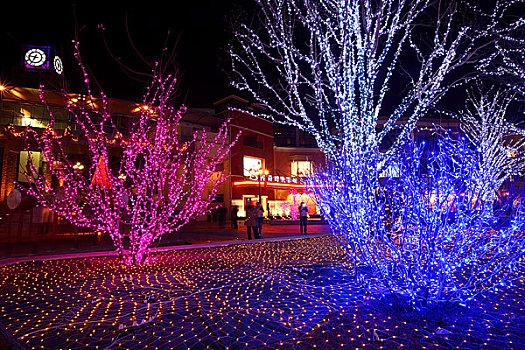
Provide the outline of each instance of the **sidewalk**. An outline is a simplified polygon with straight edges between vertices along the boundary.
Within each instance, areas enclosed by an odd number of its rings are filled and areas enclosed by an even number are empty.
[[[299,239],[307,237],[315,237],[330,234],[330,229],[328,225],[320,224],[308,226],[308,235],[299,235],[300,225],[276,225],[264,224],[262,232],[262,240],[254,240],[248,241],[246,227],[241,223],[238,230],[234,230],[230,227],[220,228],[217,223],[199,222],[193,222],[184,227],[181,231],[165,235],[160,241],[151,248],[155,250],[167,250],[201,248],[243,243],[267,241],[276,241],[284,239]],[[96,235],[76,235],[78,236],[59,238],[45,241],[2,244],[0,248],[0,266],[7,265],[18,262],[25,261],[58,259],[63,258],[75,258],[93,256],[107,256],[113,254],[114,248],[111,240],[107,237],[100,237]]]

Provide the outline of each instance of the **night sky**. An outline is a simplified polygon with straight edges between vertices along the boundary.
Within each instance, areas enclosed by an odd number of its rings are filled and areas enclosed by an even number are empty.
[[[21,58],[20,44],[52,45],[57,47],[63,58],[66,77],[72,91],[81,91],[79,75],[73,55],[72,39],[78,31],[83,60],[107,94],[112,97],[133,100],[139,99],[144,90],[144,84],[136,80],[139,76],[128,77],[108,52],[98,25],[103,23],[108,46],[113,54],[134,70],[146,73],[152,71],[136,55],[129,42],[126,31],[126,14],[130,34],[136,47],[149,61],[160,57],[169,30],[171,34],[167,47],[171,49],[180,34],[180,40],[176,48],[181,75],[178,101],[192,107],[212,107],[212,103],[234,92],[228,88],[227,75],[221,70],[227,68],[225,51],[229,35],[228,21],[234,8],[245,5],[248,1],[238,0],[212,0],[186,1],[176,0],[171,2],[151,1],[134,2],[94,1],[60,2],[51,1],[31,2],[18,1],[2,8],[0,39],[2,46],[0,61],[0,71],[4,80],[12,66],[20,66]]]
[[[131,47],[126,30],[126,17],[128,22],[129,33],[135,45],[148,61],[153,61],[161,57],[168,30],[171,34],[166,47],[171,50],[180,34],[180,40],[176,48],[178,65],[181,73],[177,101],[191,107],[213,108],[213,103],[233,93],[243,96],[229,87],[227,74],[222,70],[228,70],[229,66],[226,49],[230,34],[230,19],[238,20],[238,13],[244,13],[243,20],[251,20],[255,6],[250,0],[222,0],[126,1],[97,0],[68,2],[56,1],[16,1],[0,7],[2,15],[0,22],[0,73],[3,81],[12,67],[21,65],[21,44],[52,45],[57,48],[64,61],[65,74],[72,92],[82,92],[81,75],[73,55],[72,41],[77,31],[84,62],[109,97],[139,101],[147,84],[137,80],[138,75],[128,76],[106,49],[99,25],[103,25],[108,48],[129,67],[138,72],[150,73],[151,69],[139,58]],[[462,108],[464,104],[464,92],[457,91],[442,100],[442,104],[452,109]],[[523,104],[519,104],[511,114],[523,121]]]

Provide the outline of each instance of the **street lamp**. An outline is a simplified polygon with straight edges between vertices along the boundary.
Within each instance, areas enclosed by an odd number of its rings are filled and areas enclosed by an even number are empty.
[[[73,164],[73,169],[78,170],[80,171],[84,169],[84,165],[83,165],[79,162],[77,162],[74,166]]]
[[[6,86],[2,84],[0,84],[0,115],[3,114],[3,94],[6,89]]]
[[[269,171],[267,170],[259,169],[257,173],[258,175],[258,180],[259,198],[259,204],[260,202],[262,206],[261,188],[261,176],[264,174],[266,177],[269,173]]]

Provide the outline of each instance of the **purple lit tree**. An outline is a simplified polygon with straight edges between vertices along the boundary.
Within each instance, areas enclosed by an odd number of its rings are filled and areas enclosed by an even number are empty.
[[[50,173],[59,180],[60,188],[50,188],[48,179],[40,175],[31,161],[31,176],[27,176],[30,185],[28,191],[43,205],[58,213],[74,224],[107,234],[112,238],[120,259],[127,264],[142,264],[147,261],[150,246],[165,234],[179,229],[191,219],[209,212],[213,207],[211,203],[217,192],[218,185],[226,178],[215,168],[222,163],[230,148],[227,121],[223,123],[218,132],[211,133],[203,129],[195,132],[190,140],[182,142],[179,132],[179,124],[186,109],[170,107],[169,101],[174,92],[176,80],[173,76],[163,76],[154,70],[152,82],[144,96],[129,133],[129,137],[124,137],[116,130],[109,107],[109,101],[103,93],[97,99],[91,92],[88,74],[80,62],[88,92],[82,104],[66,95],[74,121],[86,141],[87,153],[90,162],[84,174],[68,153],[63,141],[64,136],[54,129],[54,118],[51,114],[51,121],[42,134],[36,130],[28,129],[28,145],[36,144],[50,166]],[[120,145],[122,156],[118,173],[108,168],[109,146],[116,143]],[[108,127],[115,136],[108,135]]]

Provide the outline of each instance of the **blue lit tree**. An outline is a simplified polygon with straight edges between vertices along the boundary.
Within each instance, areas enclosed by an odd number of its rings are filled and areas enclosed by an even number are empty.
[[[408,142],[397,154],[390,166],[395,169],[380,180],[373,197],[363,200],[363,187],[367,187],[368,171],[364,161],[341,153],[340,158],[346,158],[346,163],[329,164],[325,171],[317,172],[311,180],[311,189],[320,200],[323,215],[330,223],[337,238],[354,261],[356,277],[374,293],[383,294],[388,291],[401,300],[417,306],[463,302],[471,299],[480,293],[512,284],[518,264],[522,261],[525,251],[525,238],[522,233],[524,221],[516,190],[508,189],[509,194],[497,203],[480,199],[476,176],[481,154],[463,137],[455,140],[448,135],[440,138],[436,144]],[[492,211],[485,210],[488,205]]]
[[[337,238],[356,262],[371,269],[371,276],[393,292],[424,301],[471,298],[480,289],[476,279],[454,284],[451,278],[462,269],[486,258],[496,243],[487,235],[493,223],[487,210],[476,210],[493,204],[479,200],[455,210],[442,204],[449,199],[477,198],[475,172],[480,155],[472,150],[457,153],[464,146],[448,142],[448,148],[456,153],[448,160],[439,152],[426,162],[419,147],[400,151],[419,120],[436,104],[453,84],[445,81],[451,72],[477,59],[477,55],[491,42],[492,18],[485,29],[472,30],[455,22],[455,6],[432,1],[361,0],[256,0],[262,25],[252,27],[241,24],[235,33],[235,41],[230,48],[233,85],[266,107],[266,116],[278,122],[295,126],[314,136],[320,149],[325,153],[330,168],[311,179],[314,193]],[[390,166],[397,166],[403,175],[399,180],[383,183],[379,176]],[[508,229],[497,251],[514,252],[517,246],[504,244],[515,231]],[[471,267],[473,279],[491,266],[482,262],[483,267]],[[393,91],[395,81],[404,79],[402,86]],[[379,150],[386,140],[392,141],[388,148]],[[470,243],[482,250],[467,251]],[[459,217],[448,224],[452,213]],[[409,67],[403,67],[403,60],[411,62]]]

